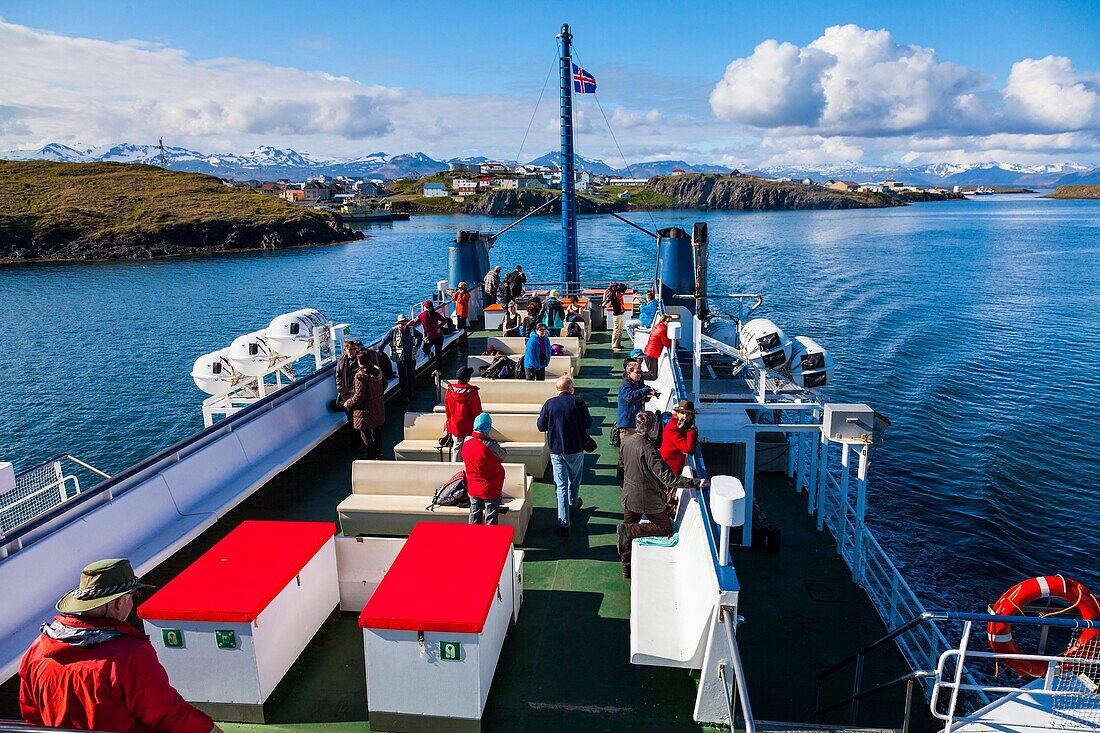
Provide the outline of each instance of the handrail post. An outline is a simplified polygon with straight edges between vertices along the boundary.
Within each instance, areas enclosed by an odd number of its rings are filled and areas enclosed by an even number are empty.
[[[859,695],[862,690],[862,679],[865,655],[861,652],[857,657],[855,664],[855,669],[853,685],[853,695],[851,709],[851,724],[854,728],[857,720],[859,705]]]
[[[914,686],[914,679],[911,679],[907,682],[903,721],[902,726],[902,733],[909,733],[912,707],[912,694]]]

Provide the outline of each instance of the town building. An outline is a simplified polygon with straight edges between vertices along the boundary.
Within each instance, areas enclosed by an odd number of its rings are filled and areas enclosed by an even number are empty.
[[[478,189],[478,181],[470,179],[461,179],[457,178],[452,180],[452,187],[458,195],[467,195],[476,194]]]
[[[880,183],[869,182],[860,184],[858,190],[862,192],[884,193],[885,189],[884,184]]]
[[[303,189],[293,188],[288,188],[281,192],[281,196],[288,201],[296,203],[305,203],[305,195]]]
[[[851,181],[837,180],[830,179],[825,185],[826,188],[843,192],[856,192],[859,188],[859,184]]]
[[[479,164],[452,162],[447,165],[450,172],[480,172],[481,168]]]
[[[680,176],[685,175],[686,171],[684,169],[680,168],[675,168],[672,172],[673,177],[674,176]]]
[[[592,174],[586,170],[581,170],[576,175],[576,191],[588,191],[592,181]]]
[[[444,184],[439,182],[428,182],[423,185],[423,196],[428,198],[443,197],[450,196]]]

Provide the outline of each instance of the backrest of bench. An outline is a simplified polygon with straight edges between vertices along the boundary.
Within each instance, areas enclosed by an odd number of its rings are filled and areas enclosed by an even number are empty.
[[[539,442],[544,440],[544,434],[538,431],[536,422],[537,416],[519,414],[515,415],[493,415],[493,429],[490,435],[493,439],[502,442]],[[442,437],[446,420],[445,413],[404,413],[404,438],[408,440],[422,440]]]
[[[552,356],[550,363],[546,370],[547,378],[560,376],[566,374],[572,374],[574,357],[564,355],[562,356]],[[475,374],[480,374],[480,369],[489,365],[495,357],[486,355],[469,355],[467,359],[467,365],[475,370]],[[521,355],[508,355],[516,363],[521,366]],[[487,380],[491,381],[512,381],[510,380]]]
[[[522,337],[498,337],[492,336],[487,338],[487,346],[492,346],[509,355],[523,355],[526,347],[526,339]],[[552,344],[560,345],[568,356],[579,356],[581,346],[579,337],[558,336],[549,338]]]
[[[540,404],[556,396],[557,392],[554,381],[498,380],[479,378],[472,379],[471,383],[479,388],[482,403],[507,403]]]
[[[352,462],[352,494],[420,496],[432,497],[438,488],[464,467],[461,463],[440,463],[409,461],[380,461],[358,460]],[[523,496],[526,486],[526,477],[524,464],[505,463],[505,492],[512,496]]]

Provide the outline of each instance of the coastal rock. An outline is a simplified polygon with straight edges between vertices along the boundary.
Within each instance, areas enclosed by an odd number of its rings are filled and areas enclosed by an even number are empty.
[[[700,174],[690,174],[677,176],[653,178],[646,184],[645,191],[654,193],[644,207],[655,207],[730,210],[791,210],[877,208],[904,205],[905,201],[900,198],[883,194],[842,192],[819,186],[773,181],[747,176],[727,176]],[[671,200],[662,203],[661,198]]]

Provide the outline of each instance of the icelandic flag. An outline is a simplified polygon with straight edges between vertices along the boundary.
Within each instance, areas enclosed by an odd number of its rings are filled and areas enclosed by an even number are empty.
[[[596,89],[596,80],[591,74],[575,64],[572,64],[574,92],[580,94],[595,93]]]

